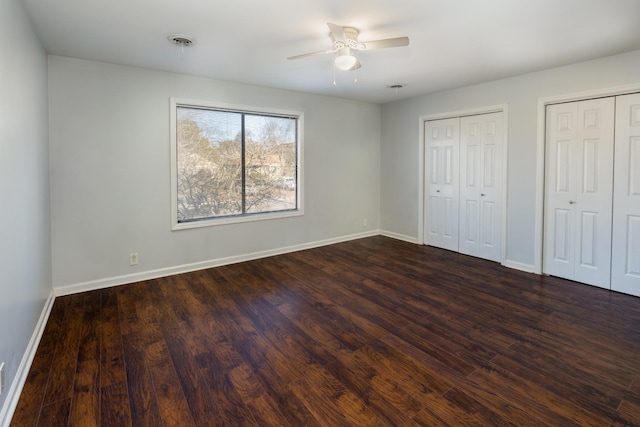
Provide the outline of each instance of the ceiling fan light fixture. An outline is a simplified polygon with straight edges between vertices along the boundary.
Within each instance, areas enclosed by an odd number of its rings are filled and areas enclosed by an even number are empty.
[[[354,56],[349,48],[342,48],[339,52],[335,59],[335,65],[338,69],[342,70],[347,71],[351,69],[355,66],[357,62],[357,58]]]

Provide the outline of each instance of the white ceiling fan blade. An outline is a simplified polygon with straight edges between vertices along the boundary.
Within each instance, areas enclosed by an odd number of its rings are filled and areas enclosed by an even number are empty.
[[[409,37],[396,37],[398,38],[393,38],[371,41],[366,42],[362,42],[361,45],[365,47],[359,49],[366,50],[385,48],[400,47],[409,45]]]
[[[295,60],[307,57],[319,55],[324,54],[333,53],[337,50],[333,49],[329,49],[331,50],[320,51],[309,53],[292,56],[287,58],[289,60]]]
[[[327,24],[330,30],[332,36],[335,41],[347,42],[346,41],[346,39],[344,29],[342,26],[332,23],[328,22]]]

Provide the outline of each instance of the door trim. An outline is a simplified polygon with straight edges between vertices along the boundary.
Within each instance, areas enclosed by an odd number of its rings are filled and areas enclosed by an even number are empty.
[[[536,182],[534,238],[534,268],[533,272],[540,275],[543,274],[543,257],[544,227],[543,229],[544,207],[545,148],[546,120],[546,106],[552,104],[579,101],[596,98],[623,95],[633,93],[640,92],[640,83],[565,94],[548,97],[538,98],[537,109]]]
[[[424,115],[419,116],[418,124],[419,136],[418,146],[419,150],[418,155],[418,175],[419,179],[418,192],[418,236],[417,243],[423,245],[424,243],[424,224],[425,214],[424,210],[425,188],[424,184],[426,167],[424,157],[424,127],[426,121],[445,119],[491,113],[501,112],[503,115],[503,170],[501,179],[503,180],[502,207],[503,222],[502,227],[502,245],[501,264],[503,264],[507,258],[506,254],[507,250],[507,204],[508,182],[507,178],[508,166],[508,104],[496,104],[498,105],[487,106],[447,112]]]

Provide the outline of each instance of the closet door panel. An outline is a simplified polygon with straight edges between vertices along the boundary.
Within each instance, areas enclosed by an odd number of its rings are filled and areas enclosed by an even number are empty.
[[[547,106],[545,210],[544,251],[544,273],[607,288],[610,286],[611,228],[611,213],[613,176],[614,98],[601,99]]]
[[[577,103],[549,105],[546,111],[546,158],[544,234],[544,273],[568,279],[573,278],[574,251],[573,246],[574,240],[573,236],[574,218],[575,214],[570,205],[571,195],[573,190],[572,169],[572,155],[577,135]]]
[[[460,252],[499,262],[502,260],[502,129],[502,113],[492,113],[473,116],[461,117],[461,134],[460,195],[461,199],[460,210]]]
[[[570,210],[561,208],[554,211],[553,232],[553,249],[552,254],[554,262],[560,263],[560,268],[571,268],[570,273],[566,274],[572,274],[573,272],[572,266],[569,264],[573,262],[573,244],[572,231],[571,227],[573,214]]]
[[[458,176],[459,136],[459,118],[425,122],[425,164],[427,168],[425,172],[425,193],[426,193],[424,210],[425,214],[424,239],[426,244],[454,251],[458,251],[458,241],[459,187]]]
[[[478,116],[461,118],[461,187],[460,191],[461,201],[460,246],[460,252],[469,255],[480,256],[480,248],[478,228],[480,221],[480,194],[482,155],[482,144],[480,132],[481,120]]]
[[[575,267],[574,280],[610,289],[611,255],[611,225],[612,221],[615,103],[615,98],[606,98],[578,102],[578,140],[576,146],[576,163],[578,167],[573,178],[577,181],[574,207],[577,211],[578,229],[576,245],[578,262]]]
[[[462,243],[461,241],[462,253],[469,253],[477,256],[478,249],[478,231],[477,229],[479,212],[478,205],[478,201],[474,199],[468,199],[464,201],[463,209],[464,213],[463,215],[464,221],[461,225],[462,232],[461,235]],[[469,250],[470,246],[473,250]]]
[[[616,97],[616,106],[615,183],[613,209],[613,234],[612,257],[611,289],[634,295],[640,296],[640,93]]]
[[[483,200],[482,205],[482,214],[483,220],[481,224],[483,228],[482,233],[482,244],[484,248],[492,248],[496,246],[498,242],[495,241],[496,237],[496,233],[494,228],[497,222],[496,215],[496,211],[495,202]]]
[[[573,233],[575,213],[570,202],[572,198],[573,186],[573,166],[572,159],[573,149],[577,136],[577,103],[571,103],[546,106],[546,158],[544,234],[544,273],[568,279],[573,279],[575,258],[573,246],[574,242]]]

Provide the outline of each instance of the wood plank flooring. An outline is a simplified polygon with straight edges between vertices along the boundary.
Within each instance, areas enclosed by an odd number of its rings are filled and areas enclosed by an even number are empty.
[[[419,246],[383,237],[373,237],[310,250],[102,290],[57,298],[13,419],[11,426],[448,426],[469,425],[492,426],[640,426],[640,299],[559,279],[523,273],[493,263],[429,247]]]

